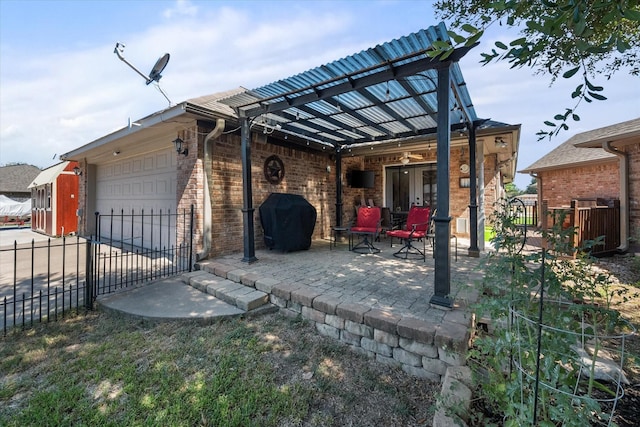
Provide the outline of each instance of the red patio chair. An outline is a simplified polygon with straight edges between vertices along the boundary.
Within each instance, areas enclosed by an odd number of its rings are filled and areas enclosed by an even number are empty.
[[[405,229],[401,230],[392,230],[387,232],[387,236],[391,237],[391,242],[394,237],[401,239],[404,243],[403,247],[393,255],[397,257],[406,259],[410,256],[413,258],[422,258],[425,262],[426,243],[430,220],[430,213],[431,211],[429,207],[424,207],[412,206],[408,214]],[[423,251],[413,245],[413,241],[423,241]]]
[[[348,231],[350,247],[350,250],[359,253],[377,253],[381,250],[375,247],[373,243],[379,235],[382,229],[381,224],[381,207],[359,207],[355,223],[350,226]],[[353,240],[354,236],[359,236],[360,240],[357,244],[353,245]]]

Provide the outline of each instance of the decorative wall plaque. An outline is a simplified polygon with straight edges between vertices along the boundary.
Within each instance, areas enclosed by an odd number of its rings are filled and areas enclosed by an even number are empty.
[[[285,170],[283,161],[276,155],[273,155],[268,157],[265,161],[264,166],[264,175],[266,179],[270,184],[275,185],[279,184],[282,180],[284,178]]]

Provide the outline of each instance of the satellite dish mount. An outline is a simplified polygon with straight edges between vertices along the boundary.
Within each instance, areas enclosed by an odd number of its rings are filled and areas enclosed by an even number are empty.
[[[169,53],[166,53],[156,61],[148,76],[143,73],[139,70],[133,65],[124,58],[123,53],[125,46],[124,44],[117,42],[113,52],[118,56],[118,58],[122,61],[128,65],[128,66],[145,79],[146,86],[153,82],[158,83],[162,76],[160,75],[168,63],[170,57]],[[158,85],[158,88],[165,97],[170,104],[172,103],[167,96]]]

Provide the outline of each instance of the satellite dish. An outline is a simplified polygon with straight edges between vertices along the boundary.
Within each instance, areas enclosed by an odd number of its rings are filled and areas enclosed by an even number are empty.
[[[134,66],[125,59],[122,54],[126,45],[117,42],[114,51],[120,60],[124,62],[131,68],[144,78],[147,85],[154,81],[158,82],[161,77],[160,73],[163,71],[169,61],[170,55],[167,53],[160,58],[159,58],[148,76],[144,74],[140,71]]]
[[[144,81],[148,86],[152,81],[158,83],[161,77],[161,74],[164,69],[169,61],[170,55],[167,53],[157,60],[154,66],[148,76],[144,74],[140,71],[134,66],[125,59],[122,54],[124,50],[125,45],[121,43],[117,43],[114,49],[114,53],[118,56],[119,59],[125,63],[137,73],[146,80]],[[166,98],[171,106],[171,101],[158,84],[156,87],[162,94]]]
[[[165,53],[162,57],[158,59],[154,66],[149,74],[148,80],[146,82],[147,85],[154,81],[158,82],[162,76],[160,75],[166,66],[170,58],[169,53]]]

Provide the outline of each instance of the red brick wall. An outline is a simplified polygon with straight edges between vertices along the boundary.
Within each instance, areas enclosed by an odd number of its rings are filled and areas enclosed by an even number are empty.
[[[334,161],[329,158],[329,153],[310,153],[265,143],[266,135],[254,134],[251,146],[252,186],[254,217],[255,244],[256,248],[264,247],[263,235],[259,215],[259,206],[272,192],[300,194],[315,207],[318,216],[312,239],[328,238],[330,227],[335,222],[335,170]],[[212,183],[210,188],[212,204],[212,247],[210,253],[213,256],[243,251],[243,202],[241,144],[240,137],[234,133],[220,136],[213,144],[212,161]],[[270,184],[263,175],[264,160],[274,154],[283,161],[285,169],[284,179],[277,185]],[[331,166],[333,172],[327,173],[327,166]]]
[[[543,171],[538,173],[542,182],[541,200],[548,200],[548,207],[559,207],[570,206],[571,200],[578,198],[601,198],[612,199],[619,198],[620,191],[618,160],[614,159],[610,162],[587,166],[566,168],[550,171]]]
[[[200,128],[195,124],[177,134],[183,140],[188,152],[187,156],[176,154],[177,158],[176,185],[176,204],[178,212],[189,211],[191,206],[194,205],[194,222],[195,224],[193,238],[194,246],[194,252],[199,252],[202,248],[203,212],[204,181],[203,164],[203,149],[202,142],[206,134],[206,130]],[[178,227],[177,245],[188,243],[188,236],[182,235],[185,230],[181,227]]]

